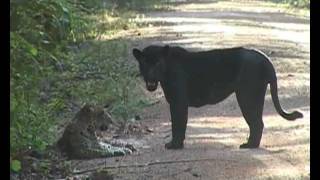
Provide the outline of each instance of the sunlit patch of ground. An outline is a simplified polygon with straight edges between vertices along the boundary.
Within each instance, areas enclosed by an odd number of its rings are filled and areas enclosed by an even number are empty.
[[[188,131],[187,144],[198,146],[196,144],[211,144],[217,148],[229,149],[233,149],[233,153],[239,154],[248,153],[255,158],[261,160],[266,166],[262,168],[257,168],[255,172],[257,177],[263,178],[263,175],[267,180],[267,177],[281,177],[289,179],[292,178],[307,178],[309,175],[309,167],[308,163],[310,159],[309,153],[310,135],[310,111],[303,111],[305,118],[292,122],[286,121],[277,114],[264,116],[264,121],[265,127],[261,143],[261,149],[251,151],[238,149],[238,146],[245,141],[248,136],[249,130],[247,125],[242,117],[203,117],[190,119],[188,125]],[[223,156],[225,157],[230,156],[230,152],[226,150]],[[237,159],[241,157],[240,155],[233,158]],[[231,172],[235,175],[235,171]],[[221,146],[222,143],[225,146]]]

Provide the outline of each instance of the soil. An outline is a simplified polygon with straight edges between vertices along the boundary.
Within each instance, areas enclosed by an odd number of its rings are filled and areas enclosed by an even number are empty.
[[[239,145],[246,141],[249,131],[247,124],[243,118],[234,95],[231,96],[219,104],[189,109],[189,118],[184,150],[166,150],[163,145],[170,140],[171,133],[169,109],[160,87],[155,93],[144,92],[160,102],[145,109],[140,115],[142,124],[152,129],[151,133],[138,138],[132,135],[129,139],[139,150],[130,156],[72,162],[74,169],[81,171],[94,168],[102,168],[111,166],[118,167],[109,169],[114,179],[129,180],[156,179],[202,179],[206,180],[247,179],[310,179],[309,163],[310,159],[310,22],[309,16],[293,15],[289,14],[286,9],[261,1],[239,1],[189,1],[175,4],[170,11],[160,11],[147,13],[141,21],[150,23],[149,27],[126,31],[120,34],[132,42],[132,47],[141,48],[151,44],[162,44],[179,45],[192,51],[239,46],[258,48],[270,56],[276,69],[278,77],[280,102],[285,110],[299,109],[304,114],[304,118],[291,122],[287,121],[276,113],[269,93],[267,93],[264,109],[264,122],[265,126],[260,149],[239,149]],[[174,163],[157,163],[147,165],[149,162],[178,161]],[[119,167],[128,165],[132,167]],[[134,61],[132,55],[130,60]]]

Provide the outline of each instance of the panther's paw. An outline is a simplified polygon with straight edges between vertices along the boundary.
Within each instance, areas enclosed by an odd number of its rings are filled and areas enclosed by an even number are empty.
[[[259,144],[245,143],[244,143],[240,145],[240,149],[248,149],[251,148],[249,149],[254,148],[259,148]]]
[[[165,148],[168,149],[182,149],[184,146],[183,142],[178,143],[176,142],[170,141],[170,142],[165,144]]]

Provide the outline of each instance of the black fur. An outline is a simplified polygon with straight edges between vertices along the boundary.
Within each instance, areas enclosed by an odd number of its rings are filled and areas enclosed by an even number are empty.
[[[255,148],[259,147],[263,129],[263,124],[262,117],[265,95],[268,83],[270,85],[272,98],[278,113],[287,120],[294,120],[303,116],[300,112],[296,111],[289,113],[285,112],[281,107],[279,102],[277,90],[277,80],[274,68],[268,57],[260,51],[240,47],[199,52],[189,52],[181,47],[157,46],[149,46],[141,51],[137,49],[133,49],[133,54],[139,63],[140,71],[146,83],[146,86],[149,91],[155,91],[160,81],[160,83],[170,107],[172,126],[172,141],[166,144],[165,148],[172,149],[176,149],[183,148],[183,144],[188,116],[188,107],[200,107],[207,104],[215,104],[222,101],[234,92],[243,115],[250,128],[250,135],[248,141],[240,146],[240,148]]]

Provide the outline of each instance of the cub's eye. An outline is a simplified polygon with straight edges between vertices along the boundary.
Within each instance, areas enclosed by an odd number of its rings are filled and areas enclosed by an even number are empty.
[[[102,110],[97,113],[99,117],[100,116],[103,116],[104,115],[104,111]]]
[[[108,125],[104,124],[99,127],[100,131],[104,131],[108,129]]]

